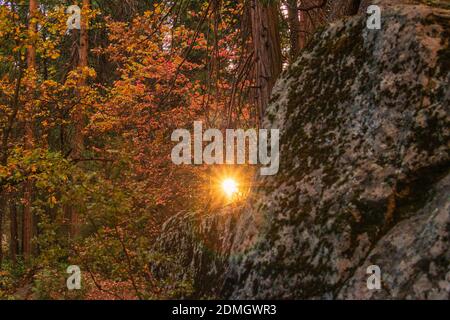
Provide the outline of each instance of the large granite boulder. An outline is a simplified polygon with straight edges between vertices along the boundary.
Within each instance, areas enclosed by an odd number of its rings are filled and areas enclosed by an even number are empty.
[[[240,299],[268,299],[425,298],[450,299],[450,250],[449,243],[450,221],[450,70],[450,11],[426,5],[387,6],[382,13],[382,30],[367,30],[365,16],[357,16],[335,22],[315,36],[296,63],[286,71],[276,85],[265,126],[281,129],[281,166],[278,175],[263,178],[246,206],[228,216],[222,212],[210,215],[205,219],[199,214],[192,220],[183,218],[176,223],[180,230],[194,220],[194,232],[174,232],[171,241],[165,242],[167,247],[179,246],[180,258],[197,270],[194,279],[200,295]],[[366,270],[369,265],[377,265],[381,270],[382,289],[368,291]]]
[[[182,269],[170,270],[157,270],[167,276],[167,272],[171,272],[175,279],[188,283],[192,283],[192,288],[184,298],[194,299],[203,298],[213,299],[221,297],[221,292],[224,276],[227,272],[228,260],[232,255],[231,248],[234,242],[235,228],[238,220],[241,207],[230,206],[209,213],[203,212],[181,212],[169,219],[163,226],[161,235],[156,244],[157,251],[167,253],[181,265]]]

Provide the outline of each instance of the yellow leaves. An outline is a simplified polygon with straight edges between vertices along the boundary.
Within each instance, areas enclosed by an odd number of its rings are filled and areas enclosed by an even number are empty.
[[[56,53],[51,54],[50,58],[53,60],[55,60],[59,58],[60,56],[60,54],[55,52]]]
[[[52,80],[45,80],[43,83],[44,86],[51,87],[57,87],[58,85],[58,83],[56,81]]]
[[[57,204],[57,200],[55,196],[51,196],[49,200],[49,202],[52,206]]]
[[[54,41],[54,39],[50,39],[48,40],[39,42],[37,45],[37,51],[41,56],[54,60],[58,59],[60,56],[60,50],[55,47],[59,45],[59,41]]]
[[[57,6],[47,13],[45,17],[46,21],[43,21],[42,24],[46,29],[48,33],[54,36],[65,36],[67,29],[66,20],[67,22],[67,16],[65,12],[65,6]]]
[[[7,177],[9,175],[9,171],[7,167],[3,166],[0,166],[0,178],[5,177]]]
[[[154,13],[158,15],[161,14],[162,10],[161,5],[159,5],[155,7],[154,12]]]
[[[37,24],[39,21],[39,19],[35,17],[34,17],[28,22],[31,24]]]
[[[127,52],[132,53],[133,53],[134,49],[135,51],[136,45],[135,43],[132,43],[128,45],[126,49]]]
[[[74,88],[78,90],[84,89],[80,87],[80,82],[88,78],[95,78],[97,74],[96,75],[96,71],[92,68],[86,67],[82,67],[84,68],[79,68],[75,70],[70,71],[64,85],[67,88]]]
[[[88,68],[87,73],[88,76],[93,78],[96,77],[97,74],[96,73],[95,69],[92,68]]]
[[[148,10],[144,12],[143,16],[146,18],[153,18],[155,16],[160,15],[163,11],[163,5],[159,4],[155,4],[153,10]]]

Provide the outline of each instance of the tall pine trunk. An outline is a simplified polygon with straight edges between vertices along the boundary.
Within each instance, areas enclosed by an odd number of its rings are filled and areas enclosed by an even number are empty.
[[[23,253],[26,260],[28,260],[31,256],[32,250],[33,224],[31,205],[32,201],[32,193],[33,185],[31,180],[27,180],[25,183],[24,192],[24,203],[23,226]],[[32,149],[34,145],[33,122],[31,115],[31,110],[33,106],[33,101],[31,101],[30,118],[26,120],[25,127],[25,149]],[[38,5],[37,0],[30,0],[29,7],[29,16],[28,27],[30,34],[36,32],[37,26],[36,22],[33,20],[37,17]],[[30,73],[36,72],[36,49],[34,44],[32,41],[27,50],[27,66]]]
[[[88,14],[90,7],[90,0],[83,0],[82,14],[81,19],[80,41],[79,60],[79,68],[82,69],[88,67],[89,38],[88,35]],[[76,108],[73,117],[75,131],[72,144],[72,157],[75,159],[81,159],[84,146],[84,139],[83,135],[84,123],[84,113],[81,105]],[[79,232],[79,215],[76,209],[72,206],[70,209],[70,237],[73,238],[77,236]],[[79,86],[82,87],[87,84],[84,76],[80,78]],[[82,95],[79,91],[77,94]]]
[[[278,24],[278,10],[277,1],[272,1],[269,5],[261,0],[252,0],[250,13],[251,17],[252,34],[255,63],[256,107],[257,105],[259,124],[262,121],[269,102],[271,92],[276,80],[280,74],[282,69],[282,57],[280,39]]]

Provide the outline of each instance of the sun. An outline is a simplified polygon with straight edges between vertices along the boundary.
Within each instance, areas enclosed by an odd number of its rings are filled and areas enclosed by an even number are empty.
[[[222,188],[226,195],[230,198],[232,198],[238,191],[238,186],[237,182],[234,179],[230,178],[226,178],[222,183]]]

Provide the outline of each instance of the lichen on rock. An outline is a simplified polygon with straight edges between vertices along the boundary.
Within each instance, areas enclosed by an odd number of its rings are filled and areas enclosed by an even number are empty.
[[[216,296],[238,299],[427,298],[450,299],[450,263],[449,242],[450,220],[449,178],[450,158],[450,81],[449,58],[450,10],[424,5],[386,6],[383,10],[382,30],[367,30],[364,15],[334,22],[315,36],[296,63],[283,73],[275,88],[264,126],[281,130],[281,170],[276,176],[261,178],[251,201],[234,216],[233,223],[219,229],[223,233],[218,258],[204,262],[201,270],[214,270],[204,279],[199,275],[197,282],[214,280],[214,288],[202,291],[203,296],[211,289]],[[382,270],[382,290],[371,292],[366,287],[366,267],[377,264]],[[207,235],[207,225],[224,219],[211,217],[195,234]],[[207,269],[212,260],[221,266]]]

